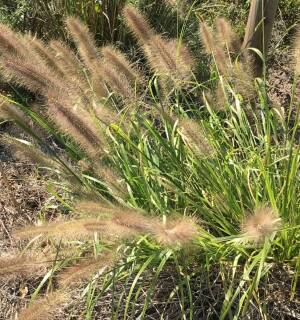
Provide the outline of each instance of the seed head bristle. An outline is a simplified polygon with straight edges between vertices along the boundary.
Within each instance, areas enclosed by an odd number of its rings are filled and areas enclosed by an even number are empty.
[[[184,19],[188,11],[188,4],[186,0],[164,0],[166,4],[176,9],[181,19]]]
[[[255,242],[259,242],[263,241],[266,237],[270,236],[277,231],[280,225],[280,219],[278,215],[274,212],[272,208],[268,207],[262,207],[254,212],[254,213],[246,217],[242,224],[242,230],[244,235],[251,241]]]
[[[14,274],[21,275],[19,274],[26,276],[39,273],[45,271],[45,267],[50,263],[44,262],[45,258],[35,253],[28,253],[24,254],[19,252],[15,252],[12,254],[2,255],[0,258],[0,277],[6,276]]]
[[[63,72],[65,80],[66,79],[78,86],[83,93],[87,94],[91,89],[88,83],[86,78],[83,74],[83,67],[80,62],[76,57],[72,50],[59,41],[50,41],[50,48],[54,51],[57,64]]]
[[[255,93],[254,77],[252,65],[247,60],[242,62],[236,61],[235,62],[233,67],[231,70],[232,75],[231,76],[234,82],[235,86],[237,92],[241,94],[244,99],[252,100],[255,96],[256,92]]]
[[[103,78],[100,74],[96,74],[95,71],[92,75],[91,80],[92,89],[98,100],[99,99],[105,98],[108,96],[108,92],[105,85]]]
[[[161,81],[163,86],[167,88],[171,88],[174,84],[176,87],[181,85],[191,77],[192,66],[189,64],[192,60],[187,57],[187,49],[182,48],[178,50],[177,45],[174,41],[169,41],[165,40],[159,35],[154,35],[149,43],[143,45],[143,49],[151,67],[153,71],[159,75]]]
[[[296,75],[300,76],[300,28],[298,28],[298,29],[295,36],[294,45],[293,52],[294,50],[295,67],[295,71]]]
[[[195,120],[186,118],[180,118],[178,122],[178,127],[184,139],[188,144],[192,150],[196,152],[200,157],[204,157],[211,156],[214,154],[214,150],[207,138],[206,138],[202,128],[201,127]]]
[[[40,66],[35,65],[30,61],[24,61],[24,59],[16,58],[11,57],[2,59],[1,64],[1,68],[3,72],[4,77],[9,81],[13,82],[19,85],[23,86],[33,92],[37,92],[44,95],[47,95],[47,93],[50,88],[57,92],[61,91],[65,87],[63,83],[51,72],[47,68]]]
[[[144,215],[141,211],[135,210],[126,209],[124,210],[120,210],[114,213],[113,220],[116,224],[129,228],[133,230],[138,233],[143,233],[152,232],[154,231],[152,230],[156,228],[157,220],[154,218],[148,217]]]
[[[190,218],[179,218],[167,221],[166,225],[157,225],[153,231],[155,239],[160,243],[167,246],[174,245],[183,245],[188,243],[192,241],[197,235],[197,228],[195,222]]]
[[[109,203],[104,203],[97,200],[89,199],[85,199],[87,200],[82,200],[77,203],[75,207],[75,211],[78,211],[86,215],[91,215],[108,214],[115,211],[115,206]]]
[[[59,275],[59,282],[60,286],[68,288],[72,286],[76,286],[80,282],[91,277],[94,273],[103,268],[111,266],[113,262],[113,258],[112,254],[108,253],[107,254],[103,254],[99,257],[95,259],[95,258],[84,259],[78,263],[72,266],[68,267],[62,272]]]
[[[126,228],[135,234],[136,233],[140,233],[152,231],[153,227],[155,227],[157,220],[153,218],[145,216],[144,212],[140,210],[136,209],[117,206],[107,204],[99,203],[99,201],[87,200],[79,202],[76,206],[76,210],[81,212],[86,215],[95,216],[106,217],[111,219],[113,224],[122,227]]]
[[[49,294],[44,297],[37,300],[21,311],[18,317],[19,320],[50,320],[55,318],[56,314],[68,301],[71,297],[70,293],[66,291],[58,290],[60,291],[55,291]]]
[[[227,98],[225,89],[221,81],[218,81],[217,86],[214,93],[214,104],[216,108],[217,109],[221,110],[225,110],[225,107],[228,103],[228,98]]]
[[[101,49],[101,52],[106,61],[114,66],[116,70],[117,70],[125,75],[127,79],[133,83],[143,83],[144,81],[143,77],[137,69],[130,63],[122,52],[115,48],[111,46],[106,46]]]
[[[60,66],[60,65],[57,64],[57,60],[54,53],[52,52],[50,48],[46,47],[46,45],[40,40],[36,38],[30,36],[26,36],[26,39],[28,43],[27,46],[37,54],[38,60],[37,62],[45,66],[50,68],[52,72],[53,72],[59,77],[63,77],[64,73]]]
[[[0,53],[8,57],[13,55],[14,56],[23,57],[28,57],[28,52],[27,48],[22,41],[22,39],[17,33],[12,30],[7,26],[2,24],[0,24]]]
[[[120,122],[120,118],[117,112],[111,108],[110,108],[106,105],[99,102],[97,103],[93,104],[93,110],[96,116],[101,122],[107,126],[111,125],[112,123],[116,123]],[[97,168],[96,168],[97,170],[99,169]]]
[[[112,90],[119,94],[126,100],[134,100],[135,93],[134,93],[130,84],[126,77],[122,74],[121,74],[115,69],[110,66],[104,65],[103,65],[101,69],[102,69],[103,77],[105,82],[110,86]]]
[[[171,53],[175,54],[176,68],[176,72],[174,72],[173,77],[176,80],[183,82],[190,80],[192,74],[192,70],[193,70],[195,66],[195,62],[188,49],[186,46],[176,40],[171,40],[167,43],[169,43],[170,49],[169,49]]]
[[[95,126],[91,118],[90,114],[79,106],[73,105],[73,107],[67,107],[56,99],[48,99],[48,111],[49,115],[60,128],[63,131],[71,136],[89,155],[93,157],[98,153],[102,153],[103,142],[100,138],[100,132]]]
[[[21,123],[27,122],[27,118],[25,114],[18,108],[14,105],[8,102],[1,98],[0,99],[0,118],[14,120]]]
[[[102,214],[101,219],[97,218],[89,218],[74,220],[50,223],[40,226],[31,226],[16,230],[13,234],[14,237],[19,240],[26,239],[39,236],[48,237],[59,239],[90,239],[94,233],[97,232],[101,238],[114,241],[120,239],[132,237],[138,235],[138,230],[117,223],[108,217],[103,216]]]
[[[138,10],[131,6],[126,6],[124,10],[124,15],[127,23],[138,39],[153,71],[159,74],[162,85],[166,89],[171,88],[171,84],[180,85],[190,78],[191,74],[192,64],[191,66],[192,59],[191,59],[187,49],[182,45],[178,47],[174,41],[169,41],[164,39],[159,35],[152,31],[151,28],[144,17]]]
[[[66,25],[76,45],[80,55],[83,61],[90,71],[93,71],[94,66],[97,62],[99,55],[93,38],[89,31],[87,26],[83,24],[80,20],[74,17],[68,17],[66,20]]]
[[[40,164],[47,167],[52,167],[57,164],[48,156],[41,151],[36,147],[28,144],[26,144],[13,138],[8,135],[2,135],[4,136],[0,136],[0,141],[2,141],[7,145],[9,145],[14,149],[16,157],[20,158],[21,159],[29,159],[34,162],[32,163]]]
[[[200,34],[201,40],[203,44],[207,54],[209,54],[209,55],[214,53],[215,41],[214,36],[212,31],[207,25],[205,22],[201,22],[200,27]]]
[[[27,239],[31,237],[35,237],[40,235],[66,239],[77,239],[86,238],[90,237],[93,232],[102,229],[100,228],[105,228],[106,222],[100,222],[96,219],[82,219],[80,220],[76,220],[57,222],[50,223],[39,226],[30,226],[19,229],[14,232],[13,235],[17,240]]]
[[[130,5],[126,5],[123,10],[123,15],[125,19],[127,24],[131,30],[135,35],[138,41],[142,44],[143,44],[149,41],[154,34],[149,24],[145,18],[134,6]]]
[[[223,18],[220,18],[216,20],[216,24],[218,36],[218,40],[222,43],[228,48],[230,52],[234,53],[238,53],[240,51],[241,47],[241,42],[238,37],[236,33],[233,30],[230,24],[227,20]]]
[[[214,48],[214,56],[216,65],[218,68],[219,74],[227,76],[229,73],[230,75],[230,59],[228,55],[225,52],[222,47],[221,47],[217,45]]]
[[[105,166],[97,166],[96,164],[96,172],[104,181],[107,185],[113,192],[115,194],[119,196],[123,196],[127,194],[127,191],[126,186],[120,176],[113,170]]]
[[[200,29],[201,31],[200,33],[201,39],[207,54],[213,55],[217,66],[219,71],[222,75],[227,75],[228,71],[228,68],[230,64],[229,57],[224,51],[217,38],[212,31],[206,24],[207,23],[202,22],[200,25]]]

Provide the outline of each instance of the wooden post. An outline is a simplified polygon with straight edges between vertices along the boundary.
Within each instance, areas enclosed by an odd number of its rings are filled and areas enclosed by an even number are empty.
[[[251,47],[251,48],[255,48],[262,52],[263,56],[266,58],[269,41],[271,37],[272,29],[279,0],[252,0],[248,20],[243,45],[243,49]],[[254,71],[256,76],[261,76],[263,71],[263,63],[258,55],[254,53],[254,65],[255,69]]]

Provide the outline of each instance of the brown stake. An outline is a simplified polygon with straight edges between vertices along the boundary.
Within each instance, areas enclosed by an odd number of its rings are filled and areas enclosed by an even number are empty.
[[[271,37],[271,33],[279,0],[252,0],[248,20],[243,45],[243,49],[248,48],[255,48],[262,52],[265,58],[267,54],[268,44]],[[261,76],[263,69],[263,64],[261,58],[256,54],[254,54],[254,65],[255,69],[254,71],[256,76]]]

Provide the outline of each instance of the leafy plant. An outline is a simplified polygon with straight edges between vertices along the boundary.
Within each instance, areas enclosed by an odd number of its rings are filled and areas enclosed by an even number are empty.
[[[216,20],[216,32],[201,22],[201,41],[213,61],[208,82],[200,83],[195,73],[198,64],[180,39],[168,39],[157,33],[142,14],[134,6],[126,5],[123,12],[124,19],[136,38],[147,62],[149,78],[119,50],[111,46],[97,48],[88,28],[76,18],[67,18],[66,26],[76,46],[79,56],[59,41],[51,41],[48,45],[27,35],[21,36],[2,24],[0,32],[1,68],[6,79],[41,95],[42,105],[32,109],[3,97],[1,108],[2,116],[16,121],[34,140],[34,145],[5,135],[4,140],[53,173],[70,195],[69,201],[61,199],[69,214],[38,226],[27,226],[14,232],[16,239],[32,239],[28,246],[38,250],[42,238],[46,237],[55,249],[47,260],[52,262],[52,267],[32,297],[33,301],[42,288],[48,284],[46,297],[35,301],[20,314],[20,319],[51,318],[55,311],[66,303],[74,287],[85,278],[91,279],[81,295],[86,298],[85,317],[92,319],[96,303],[108,292],[112,293],[111,318],[146,318],[151,311],[151,301],[164,270],[172,269],[176,274],[176,281],[158,317],[168,316],[167,306],[175,297],[179,297],[177,318],[195,318],[200,315],[194,303],[193,282],[198,271],[204,270],[216,281],[221,278],[221,297],[216,298],[213,316],[223,319],[239,319],[252,309],[257,310],[255,317],[263,317],[268,313],[261,281],[268,283],[269,272],[285,264],[293,271],[289,298],[295,297],[299,270],[299,183],[299,147],[297,143],[299,103],[296,92],[297,80],[295,76],[294,97],[286,114],[272,107],[267,97],[268,88],[265,79],[252,79],[251,60],[246,52],[241,52],[239,39],[225,19]],[[4,259],[0,266],[17,271],[28,265],[28,260]],[[46,143],[43,138],[46,133],[52,135],[56,143]],[[125,283],[125,296],[120,290],[119,283]],[[137,309],[134,304],[141,299],[143,303]],[[296,57],[299,66],[299,42]]]

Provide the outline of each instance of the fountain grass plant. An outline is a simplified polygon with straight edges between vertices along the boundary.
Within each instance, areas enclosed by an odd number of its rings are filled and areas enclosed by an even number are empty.
[[[53,40],[47,44],[35,38],[16,33],[2,24],[0,32],[1,72],[7,80],[25,87],[39,96],[41,103],[33,108],[2,96],[0,116],[15,122],[30,136],[31,142],[4,135],[3,139],[20,153],[38,163],[52,175],[57,189],[62,188],[67,196],[59,199],[66,210],[53,221],[43,221],[37,226],[27,226],[15,230],[14,237],[18,240],[31,239],[24,252],[1,258],[0,273],[29,271],[36,272],[38,259],[25,258],[38,253],[46,238],[51,249],[47,256],[40,259],[45,275],[26,308],[20,312],[19,319],[53,319],[58,309],[65,307],[77,288],[84,283],[80,299],[85,301],[85,319],[94,319],[97,302],[110,291],[111,319],[128,318],[150,319],[153,312],[153,299],[164,272],[173,272],[175,280],[156,315],[160,319],[170,319],[172,300],[178,304],[175,319],[214,319],[240,319],[249,314],[258,319],[267,317],[270,307],[266,298],[269,275],[278,268],[289,268],[289,300],[295,299],[300,265],[299,200],[299,97],[297,93],[299,71],[296,67],[291,103],[285,110],[273,107],[268,98],[268,85],[264,77],[254,79],[251,70],[251,59],[248,52],[241,52],[239,41],[229,23],[223,19],[217,20],[215,32],[201,21],[199,50],[205,49],[211,60],[209,81],[199,83],[195,72],[198,63],[181,40],[167,38],[157,33],[146,18],[134,6],[126,5],[122,16],[136,38],[148,64],[146,73],[114,46],[98,48],[86,26],[78,18],[68,17],[66,26],[77,48],[77,54],[62,43]],[[197,284],[202,292],[214,292],[218,286],[218,295],[202,294],[200,305],[195,299],[195,276],[201,271],[207,276]],[[295,58],[299,66],[299,40]],[[45,139],[50,133],[53,143]]]

